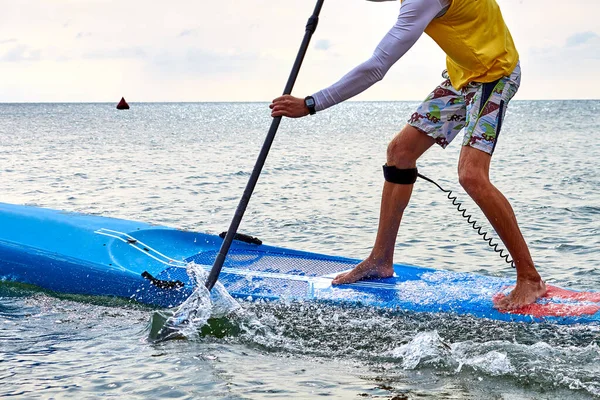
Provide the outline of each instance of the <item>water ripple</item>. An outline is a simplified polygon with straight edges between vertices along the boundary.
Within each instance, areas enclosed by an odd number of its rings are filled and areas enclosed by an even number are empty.
[[[150,310],[121,301],[48,295],[34,290],[0,283],[0,397],[91,398],[102,394],[132,398],[248,398],[329,396],[336,398],[586,398],[598,395],[598,328],[511,324],[480,320],[294,304],[242,304],[250,319],[217,324],[222,334],[205,336],[196,341],[149,344],[145,339]],[[148,222],[214,233],[227,230],[271,120],[266,103],[183,104],[139,104],[126,113],[117,112],[112,104],[50,104],[0,105],[0,191],[4,202],[34,205]],[[283,121],[240,229],[270,244],[355,258],[368,256],[376,233],[387,143],[418,104],[414,102],[346,103],[312,118]],[[600,164],[600,146],[581,133],[600,125],[600,102],[513,102],[510,106],[490,173],[492,181],[510,200],[535,262],[545,279],[556,284],[594,290],[600,289]],[[397,262],[512,277],[515,272],[484,244],[437,188],[419,180],[405,214],[396,249]],[[478,209],[460,187],[455,171],[461,145],[454,143],[448,149],[432,148],[419,162],[419,171],[455,192],[486,230],[494,232]]]

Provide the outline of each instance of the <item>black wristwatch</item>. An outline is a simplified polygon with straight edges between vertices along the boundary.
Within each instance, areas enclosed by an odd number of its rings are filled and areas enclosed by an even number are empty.
[[[315,101],[313,97],[311,96],[307,96],[304,100],[304,102],[309,111],[310,116],[311,115],[314,115],[316,112],[315,105]]]

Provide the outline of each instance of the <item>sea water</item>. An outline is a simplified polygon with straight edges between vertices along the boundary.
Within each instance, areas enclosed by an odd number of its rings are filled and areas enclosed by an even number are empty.
[[[418,314],[285,301],[272,303],[240,301],[241,309],[233,316],[211,320],[208,327],[186,340],[154,342],[149,339],[150,321],[158,310],[117,299],[52,294],[24,285],[0,282],[0,395],[18,398],[94,398],[98,397],[244,399],[292,398],[461,399],[571,399],[600,397],[600,326],[562,326],[500,322],[444,315]],[[0,104],[0,201],[129,219],[216,234],[227,230],[271,122],[267,103],[134,103],[129,111],[117,111],[113,104]],[[256,236],[268,244],[361,259],[368,255],[376,233],[387,143],[405,123],[418,102],[351,102],[297,121],[284,118],[239,231]],[[537,267],[547,282],[576,289],[600,290],[600,146],[596,140],[600,131],[600,101],[515,101],[510,105],[492,162],[490,179],[510,200]],[[395,252],[396,262],[450,270],[513,277],[515,271],[482,240],[440,190],[420,179],[404,216]],[[481,226],[496,237],[486,220],[458,184],[456,169],[461,146],[459,137],[446,151],[434,145],[418,162],[419,171],[455,194]]]

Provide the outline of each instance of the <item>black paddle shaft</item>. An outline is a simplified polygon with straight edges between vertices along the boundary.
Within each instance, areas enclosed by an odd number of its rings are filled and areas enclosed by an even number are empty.
[[[270,128],[242,197],[239,203],[232,221],[205,284],[209,291],[213,288],[218,278],[228,252],[242,219],[261,172],[281,121],[281,117],[274,117]],[[313,13],[309,19],[306,26],[306,31],[292,70],[283,93],[284,95],[291,94],[293,88],[313,34],[316,30],[318,23],[319,15],[325,0],[318,0]]]

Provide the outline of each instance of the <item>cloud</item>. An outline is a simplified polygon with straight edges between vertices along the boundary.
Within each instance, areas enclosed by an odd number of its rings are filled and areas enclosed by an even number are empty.
[[[164,49],[149,60],[153,67],[162,73],[168,76],[180,77],[181,75],[197,77],[200,75],[220,75],[229,74],[233,72],[248,72],[254,69],[261,57],[258,53],[231,51],[233,52],[224,53],[212,51],[201,48],[187,48],[183,49]]]
[[[530,88],[527,97],[532,98],[590,98],[599,91],[596,76],[600,66],[600,36],[596,35],[578,34],[567,38],[562,44],[548,47],[530,49],[523,59],[524,73],[524,82],[530,80]],[[537,89],[533,90],[536,85]]]
[[[13,43],[17,42],[17,39],[13,38],[9,38],[11,39],[1,40],[0,41],[0,45],[4,44]]]
[[[533,47],[530,49],[531,53],[535,58],[544,60],[544,63],[547,63],[547,68],[552,68],[564,64],[571,65],[575,63],[583,64],[587,60],[600,60],[600,36],[592,32],[581,32],[567,38],[564,45],[560,46],[555,46],[540,48]]]
[[[162,47],[158,49],[150,47],[125,47],[113,49],[103,49],[83,54],[80,58],[91,60],[121,60],[126,59],[143,61],[145,66],[164,77],[170,77],[179,78],[183,77],[214,76],[235,73],[254,71],[259,63],[264,57],[258,53],[237,51],[223,52],[217,52],[202,48],[190,48],[186,46],[177,46],[171,47]]]
[[[315,49],[318,50],[326,51],[330,49],[331,45],[331,43],[329,40],[323,39],[322,40],[318,40],[315,45]]]
[[[84,54],[83,57],[85,59],[142,59],[148,57],[148,52],[144,48],[140,47],[125,47],[121,48],[100,50]]]
[[[578,33],[567,38],[566,43],[566,47],[573,47],[589,42],[590,40],[599,38],[600,36],[593,32],[586,32]]]
[[[0,56],[0,61],[5,62],[22,62],[37,61],[41,59],[41,51],[31,49],[27,46],[23,45],[18,45],[9,50],[5,54]]]
[[[91,37],[92,35],[92,33],[88,32],[80,32],[76,35],[76,39],[81,39],[87,37]]]
[[[197,35],[197,30],[193,29],[185,29],[187,30],[183,30],[178,36],[178,37],[195,36]]]

